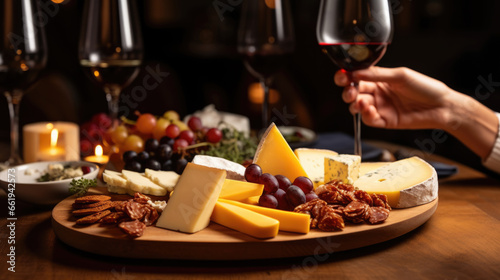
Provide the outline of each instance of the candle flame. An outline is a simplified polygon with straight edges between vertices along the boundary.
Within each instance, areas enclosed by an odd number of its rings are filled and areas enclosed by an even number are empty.
[[[101,145],[97,145],[95,148],[95,155],[98,156],[102,156],[103,154],[103,149]]]
[[[58,134],[58,130],[56,129],[52,129],[51,132],[51,139],[50,144],[51,142],[51,147],[55,147],[57,146]]]

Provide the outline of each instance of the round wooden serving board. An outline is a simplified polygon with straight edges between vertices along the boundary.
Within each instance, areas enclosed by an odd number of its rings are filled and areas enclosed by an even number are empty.
[[[55,206],[52,213],[52,223],[54,231],[58,238],[67,244],[81,250],[102,255],[130,258],[177,259],[204,260],[236,260],[292,257],[314,255],[342,251],[370,245],[386,241],[395,238],[411,231],[426,222],[434,213],[438,204],[438,199],[420,206],[404,209],[396,209],[392,210],[388,219],[383,223],[378,225],[358,224],[346,224],[344,230],[336,232],[324,232],[317,230],[312,230],[307,234],[300,234],[280,231],[277,237],[270,239],[260,240],[217,224],[211,222],[208,228],[193,234],[177,232],[151,226],[146,228],[143,236],[135,239],[127,238],[116,225],[107,225],[95,224],[87,226],[80,226],[75,224],[76,220],[71,214],[74,197],[69,197]],[[124,195],[108,194],[105,188],[99,188],[96,192],[110,195],[115,200],[124,200],[131,197]]]

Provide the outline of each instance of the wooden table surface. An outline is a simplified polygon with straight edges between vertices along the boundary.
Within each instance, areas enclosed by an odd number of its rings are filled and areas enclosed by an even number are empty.
[[[424,224],[415,230],[393,240],[362,248],[332,254],[283,259],[240,261],[191,261],[169,260],[140,260],[106,257],[81,251],[66,245],[56,238],[51,226],[51,207],[42,208],[17,201],[16,207],[15,248],[16,261],[15,272],[8,271],[9,264],[7,263],[10,246],[7,242],[10,232],[7,226],[7,200],[5,192],[0,191],[0,226],[0,279],[26,279],[33,277],[40,279],[222,279],[334,279],[500,279],[500,182],[472,169],[437,156],[431,156],[432,159],[459,166],[459,174],[439,180],[439,205],[434,215]],[[386,148],[395,148],[389,144]]]

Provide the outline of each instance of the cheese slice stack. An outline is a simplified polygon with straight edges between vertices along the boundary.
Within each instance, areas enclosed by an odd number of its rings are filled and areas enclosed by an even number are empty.
[[[158,220],[156,226],[180,232],[193,233],[201,230],[209,225],[211,215],[225,179],[226,177],[226,171],[214,168],[188,163],[179,180],[172,195]]]
[[[164,188],[168,191],[173,191],[176,184],[180,176],[176,172],[172,171],[157,171],[150,169],[146,168],[145,171],[145,176],[153,182]]]
[[[227,179],[224,182],[219,198],[221,198],[240,201],[240,200],[244,200],[250,197],[256,196],[260,196],[263,192],[264,185],[255,183],[239,181],[235,180]]]
[[[233,229],[258,238],[271,238],[277,236],[279,229],[279,221],[269,217],[247,209],[231,204],[219,201],[217,201],[211,216],[211,220],[226,227]]]
[[[390,206],[394,208],[404,208],[416,206],[430,202],[437,198],[438,194],[438,188],[437,173],[433,167],[423,160],[417,157],[412,157],[388,164],[366,173],[354,182],[354,186],[370,193],[377,193],[387,195]]]
[[[265,132],[262,137],[257,148],[254,158],[254,163],[258,164],[262,169],[262,173],[269,173],[273,175],[283,175],[290,179],[293,182],[298,176],[307,176],[306,172],[300,163],[297,157],[292,150],[279,130],[273,122]]]
[[[122,170],[122,175],[127,181],[127,187],[134,191],[139,192],[146,194],[150,194],[158,196],[165,196],[168,190],[160,186],[150,180],[141,174],[140,173],[127,170]]]
[[[303,168],[304,168],[308,176],[313,182],[315,188],[324,183],[324,169],[325,157],[332,157],[338,155],[337,152],[325,149],[296,148],[294,152]]]

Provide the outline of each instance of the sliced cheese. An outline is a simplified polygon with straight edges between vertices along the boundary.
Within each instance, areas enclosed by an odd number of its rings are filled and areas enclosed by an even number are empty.
[[[402,208],[411,207],[427,203],[437,198],[438,194],[438,184],[436,171],[433,167],[423,160],[417,157],[412,157],[388,164],[365,174],[354,182],[354,186],[370,193],[378,193],[387,195],[390,206],[394,208]]]
[[[260,195],[256,196],[252,196],[241,200],[237,200],[237,201],[247,204],[254,205],[258,205],[259,203]]]
[[[150,169],[146,168],[145,171],[145,176],[153,182],[164,188],[168,191],[173,191],[175,186],[177,183],[180,176],[180,175],[173,171],[157,171]]]
[[[273,175],[283,175],[290,179],[293,182],[299,176],[307,176],[306,172],[295,155],[283,136],[274,123],[272,123],[263,135],[257,148],[254,158],[254,163],[258,164],[262,169],[262,173],[269,173]]]
[[[214,206],[220,194],[222,186],[226,177],[226,171],[214,168],[188,163],[179,180],[173,193],[168,201],[167,205],[159,218],[156,225],[163,228],[189,233],[193,233],[201,230],[208,226]]]
[[[360,156],[354,155],[338,155],[324,158],[324,181],[329,182],[333,180],[339,180],[347,184],[353,184],[355,180],[359,178],[359,171],[361,159]]]
[[[219,198],[234,200],[242,200],[254,196],[259,196],[262,194],[264,186],[261,184],[239,181],[229,179],[225,179]]]
[[[223,199],[219,199],[218,201],[244,208],[270,217],[275,219],[280,222],[279,227],[280,230],[285,231],[301,233],[308,233],[310,228],[310,215],[301,213],[298,213],[259,206],[242,203],[240,202]]]
[[[337,152],[325,149],[318,149],[300,148],[296,148],[294,152],[303,168],[304,168],[308,176],[313,182],[315,188],[324,183],[324,167],[325,157],[330,157],[338,155]]]
[[[136,192],[126,187],[122,187],[111,185],[108,184],[107,187],[108,192],[112,193],[121,194],[127,194],[133,196]]]
[[[279,229],[279,221],[269,217],[250,210],[227,203],[219,201],[217,201],[214,208],[211,216],[211,220],[219,224],[257,238],[271,238],[277,236]]]
[[[225,170],[227,174],[226,178],[229,179],[235,180],[246,181],[244,176],[245,172],[245,167],[242,165],[232,161],[223,158],[204,155],[197,155],[193,158],[192,162],[196,164],[218,169]]]
[[[123,177],[121,173],[109,170],[104,170],[103,175],[103,181],[110,185],[122,188],[127,188],[128,184],[127,180]]]
[[[122,174],[125,179],[127,178],[128,186],[131,190],[145,194],[149,194],[159,196],[164,196],[168,193],[166,189],[154,183],[150,180],[141,174],[137,172],[126,170],[122,170]]]

